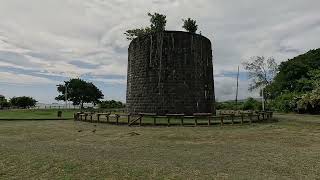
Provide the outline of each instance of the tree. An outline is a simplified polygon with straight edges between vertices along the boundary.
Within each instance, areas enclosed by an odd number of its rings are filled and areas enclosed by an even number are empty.
[[[315,50],[311,50],[306,53],[300,55],[281,63],[278,69],[278,72],[271,84],[268,85],[265,89],[269,96],[272,100],[272,107],[282,111],[294,111],[298,110],[300,112],[316,112],[320,110],[318,102],[319,100],[320,73],[320,48]]]
[[[182,27],[187,31],[192,33],[196,33],[197,29],[198,29],[198,25],[197,25],[195,20],[193,20],[190,18],[186,19],[187,20],[183,19],[182,18],[183,24],[183,26]]]
[[[21,97],[14,97],[10,99],[10,104],[13,106],[21,108],[28,108],[33,107],[35,106],[37,101],[31,97],[23,96]]]
[[[153,13],[155,14],[148,13],[148,15],[150,18],[150,23],[151,23],[150,27],[152,32],[160,32],[165,31],[166,23],[167,23],[166,18],[166,16],[158,13]]]
[[[255,56],[257,57],[252,57],[247,61],[243,63],[244,68],[248,71],[249,75],[249,80],[250,78],[252,82],[250,85],[249,90],[251,91],[259,88],[264,87],[270,84],[277,73],[278,71],[278,66],[274,58],[270,58],[266,59],[265,57],[261,56]]]
[[[304,54],[300,55],[281,63],[279,67],[279,72],[274,79],[272,86],[274,96],[278,96],[287,91],[292,92],[307,92],[312,91],[313,88],[310,82],[312,74],[311,71],[320,70],[320,48],[315,50],[311,50]]]
[[[255,56],[257,57],[252,57],[247,61],[243,63],[244,68],[248,71],[249,75],[249,80],[250,78],[252,82],[250,85],[249,89],[250,91],[261,88],[262,102],[262,108],[264,111],[264,101],[267,99],[269,95],[264,93],[264,88],[269,85],[270,85],[278,71],[278,66],[273,57],[266,59],[265,57],[261,56]]]
[[[55,98],[55,99],[59,101],[65,101],[66,99],[66,92],[67,94],[67,100],[72,101],[74,106],[75,105],[79,105],[82,110],[84,102],[85,103],[93,103],[94,105],[99,103],[101,98],[102,100],[104,96],[102,93],[93,83],[84,81],[85,80],[77,79],[70,79],[69,81],[65,81],[65,82],[66,83],[57,85],[57,92],[62,93]]]
[[[150,27],[140,28],[136,29],[128,30],[124,33],[126,35],[126,39],[128,40],[132,40],[138,37],[139,37],[155,32],[160,32],[165,31],[166,23],[167,23],[166,18],[166,16],[158,13],[153,13],[155,14],[148,13],[148,15],[150,18],[150,23],[151,23]]]
[[[5,107],[9,107],[10,105],[10,104],[5,97],[6,96],[0,95],[0,109],[1,109]]]

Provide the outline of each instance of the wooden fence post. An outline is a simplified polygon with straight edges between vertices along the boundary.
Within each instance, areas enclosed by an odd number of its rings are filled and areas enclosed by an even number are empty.
[[[117,126],[119,122],[119,118],[120,116],[116,114],[116,124]]]
[[[130,119],[131,115],[129,114],[128,113],[128,117],[127,121],[128,119],[128,125],[130,123]]]
[[[234,125],[234,119],[235,115],[233,114],[231,114],[231,117],[232,125]]]
[[[221,126],[225,125],[224,124],[223,120],[224,122],[224,116],[222,114],[221,119]]]
[[[245,123],[244,122],[244,114],[241,114],[241,124]]]
[[[184,126],[184,116],[182,116],[181,119],[181,126]]]

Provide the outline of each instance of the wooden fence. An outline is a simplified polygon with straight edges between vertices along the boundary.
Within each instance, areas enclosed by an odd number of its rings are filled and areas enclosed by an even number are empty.
[[[274,112],[238,112],[237,113],[231,112],[222,112],[217,115],[213,115],[209,113],[195,113],[191,116],[187,116],[183,114],[167,114],[163,116],[160,116],[153,113],[141,113],[133,115],[133,114],[118,113],[104,112],[97,113],[91,112],[79,112],[74,114],[74,121],[82,121],[94,123],[107,123],[119,125],[121,124],[131,126],[139,125],[137,126],[150,125],[156,126],[159,125],[165,125],[169,126],[174,125],[179,125],[183,126],[188,125],[192,125],[196,126],[201,125],[205,125],[210,126],[215,124],[219,124],[222,126],[225,124],[234,124],[238,123],[242,124],[247,123],[260,122],[272,119]],[[172,119],[176,121],[176,123],[172,123]]]

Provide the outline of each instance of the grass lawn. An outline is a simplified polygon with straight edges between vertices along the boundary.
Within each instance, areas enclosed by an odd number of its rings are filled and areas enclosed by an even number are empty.
[[[279,122],[258,124],[234,125],[203,127],[132,127],[69,121],[0,121],[0,179],[320,179],[320,116],[299,115],[291,114],[287,115],[275,114]]]
[[[19,119],[20,118],[24,119],[33,118],[57,118],[57,112],[60,110],[56,109],[34,109],[36,110],[30,109],[19,109],[17,110],[0,110],[0,119],[7,118]],[[75,111],[76,112],[80,110],[67,109],[69,110],[63,109],[61,109],[63,118],[72,118]]]

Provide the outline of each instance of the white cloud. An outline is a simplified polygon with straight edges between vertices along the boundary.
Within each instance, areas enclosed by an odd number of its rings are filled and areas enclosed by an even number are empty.
[[[237,81],[235,77],[225,77],[221,76],[223,77],[216,77],[215,80],[215,92],[217,101],[228,100],[235,100],[236,96],[236,81]],[[245,80],[239,80],[238,99],[244,99],[248,97],[255,97],[253,98],[259,97],[259,95],[257,91],[249,92],[248,89],[249,85],[249,81]]]
[[[126,75],[127,65],[127,47],[129,42],[125,40],[123,33],[127,29],[147,26],[148,22],[147,12],[159,12],[167,15],[167,30],[181,30],[181,18],[191,17],[196,19],[203,34],[211,40],[213,44],[214,66],[215,74],[220,76],[227,71],[235,72],[237,67],[244,60],[252,56],[262,55],[275,57],[280,62],[311,49],[320,47],[320,41],[317,37],[320,32],[320,1],[314,0],[283,0],[279,1],[259,0],[243,0],[239,1],[223,0],[199,0],[195,1],[179,0],[154,0],[150,1],[138,0],[35,0],[23,1],[19,0],[0,0],[0,54],[11,53],[10,59],[0,59],[0,68],[7,68],[11,67],[28,70],[37,71],[42,74],[67,77],[77,77],[89,74],[93,76]],[[216,81],[217,95],[223,94],[224,89],[229,89],[233,85],[230,79],[223,81],[217,76]],[[96,65],[95,69],[77,66],[70,63],[76,60]],[[37,79],[33,78],[33,83],[43,82],[42,78]],[[251,94],[243,88],[243,97]],[[106,80],[110,83],[124,83],[115,81]],[[220,95],[225,98],[231,98],[231,95]],[[16,72],[11,73],[20,75]]]
[[[0,83],[15,84],[23,84],[27,85],[34,84],[57,84],[57,82],[55,81],[40,77],[33,76],[29,75],[19,74],[7,72],[0,72]]]

